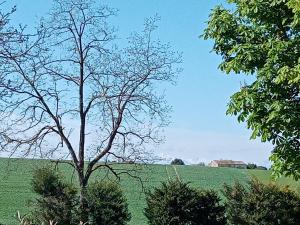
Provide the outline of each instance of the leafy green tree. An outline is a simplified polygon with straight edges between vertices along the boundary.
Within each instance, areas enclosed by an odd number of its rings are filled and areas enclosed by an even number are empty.
[[[283,224],[288,225],[296,225],[300,224],[300,196],[287,188],[282,189],[274,184],[265,185],[258,181],[253,179],[247,185],[243,185],[237,182],[234,186],[225,185],[224,189],[226,212],[229,224],[236,225],[279,225]]]
[[[206,39],[214,39],[213,51],[222,56],[222,61],[218,68],[227,73],[238,73],[251,74],[256,77],[253,83],[244,85],[240,90],[231,97],[227,113],[231,115],[237,115],[240,122],[247,122],[248,127],[253,130],[251,139],[259,137],[264,142],[269,141],[275,146],[270,158],[273,162],[273,170],[275,175],[295,176],[296,180],[300,178],[300,91],[300,5],[298,0],[228,0],[228,3],[232,3],[235,9],[227,9],[218,5],[211,13],[208,24],[203,36]]]

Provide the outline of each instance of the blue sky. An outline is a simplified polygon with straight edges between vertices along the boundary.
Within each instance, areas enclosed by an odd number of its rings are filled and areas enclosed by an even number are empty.
[[[207,1],[199,0],[178,1],[174,0],[102,0],[101,2],[119,10],[117,17],[110,20],[119,29],[118,37],[124,39],[133,31],[138,31],[142,29],[145,18],[158,14],[161,19],[158,24],[159,28],[156,35],[164,42],[170,42],[174,49],[183,53],[183,71],[178,77],[177,85],[166,87],[166,94],[168,102],[173,108],[171,125],[166,130],[166,143],[156,150],[158,154],[168,159],[176,157],[183,158],[187,163],[207,162],[214,159],[234,159],[268,165],[268,159],[271,149],[271,145],[261,143],[257,140],[249,140],[250,133],[244,124],[238,124],[235,118],[224,115],[230,95],[239,90],[240,84],[253,78],[240,75],[226,75],[220,72],[217,68],[221,58],[210,52],[213,42],[204,40],[198,37],[203,31],[211,9],[218,4],[226,4],[221,0],[211,0]],[[17,12],[13,19],[18,22],[31,25],[51,7],[52,0],[7,0],[7,5],[17,4]]]

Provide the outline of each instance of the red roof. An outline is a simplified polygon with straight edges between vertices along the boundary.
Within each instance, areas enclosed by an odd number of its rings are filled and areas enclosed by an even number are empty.
[[[242,161],[225,160],[214,160],[211,162],[214,162],[218,164],[229,165],[245,165],[247,164]]]

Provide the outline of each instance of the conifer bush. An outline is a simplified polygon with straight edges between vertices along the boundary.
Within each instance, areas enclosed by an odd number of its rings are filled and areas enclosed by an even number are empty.
[[[128,205],[121,189],[118,184],[111,182],[104,181],[91,183],[87,186],[84,199],[86,204],[85,205],[84,213],[86,213],[87,221],[79,221],[78,217],[82,210],[79,206],[79,197],[77,189],[71,184],[67,183],[62,175],[50,167],[43,167],[33,171],[32,188],[34,192],[38,194],[38,198],[31,202],[31,212],[27,218],[33,224],[49,224],[49,221],[53,221],[57,225],[77,225],[81,222],[91,225],[124,225],[129,221],[131,217],[128,209]]]
[[[87,189],[87,194],[86,199],[88,210],[89,218],[88,225],[125,225],[130,220],[131,216],[128,210],[128,205],[122,191],[120,187],[117,183],[113,182],[108,182],[103,181],[99,182],[95,182],[90,184]]]
[[[77,219],[77,206],[78,202],[77,191],[75,187],[69,183],[65,182],[64,177],[56,171],[51,167],[44,167],[36,169],[33,173],[32,184],[32,188],[34,192],[38,194],[38,196],[35,200],[31,202],[31,212],[29,218],[33,224],[49,224],[49,221],[54,221],[59,225],[71,225],[80,223]]]
[[[155,188],[153,191],[146,194],[146,201],[147,205],[144,212],[145,215],[148,220],[148,224],[153,225],[223,225],[227,223],[224,215],[224,206],[220,205],[220,200],[217,194],[211,190],[210,191],[198,190],[192,188],[186,183],[177,180],[173,180],[166,183],[162,183],[161,187]]]
[[[234,225],[300,225],[300,196],[287,188],[281,188],[273,184],[266,185],[252,178],[247,187],[237,182],[234,186],[225,185],[224,189],[224,193],[226,200],[226,213],[229,224]]]

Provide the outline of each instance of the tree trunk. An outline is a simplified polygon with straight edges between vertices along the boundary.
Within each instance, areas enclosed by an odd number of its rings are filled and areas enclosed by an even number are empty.
[[[87,179],[85,179],[85,177],[83,173],[83,171],[79,171],[78,176],[79,174],[80,187],[79,209],[79,218],[81,222],[86,223],[88,220],[88,211],[86,197]]]

